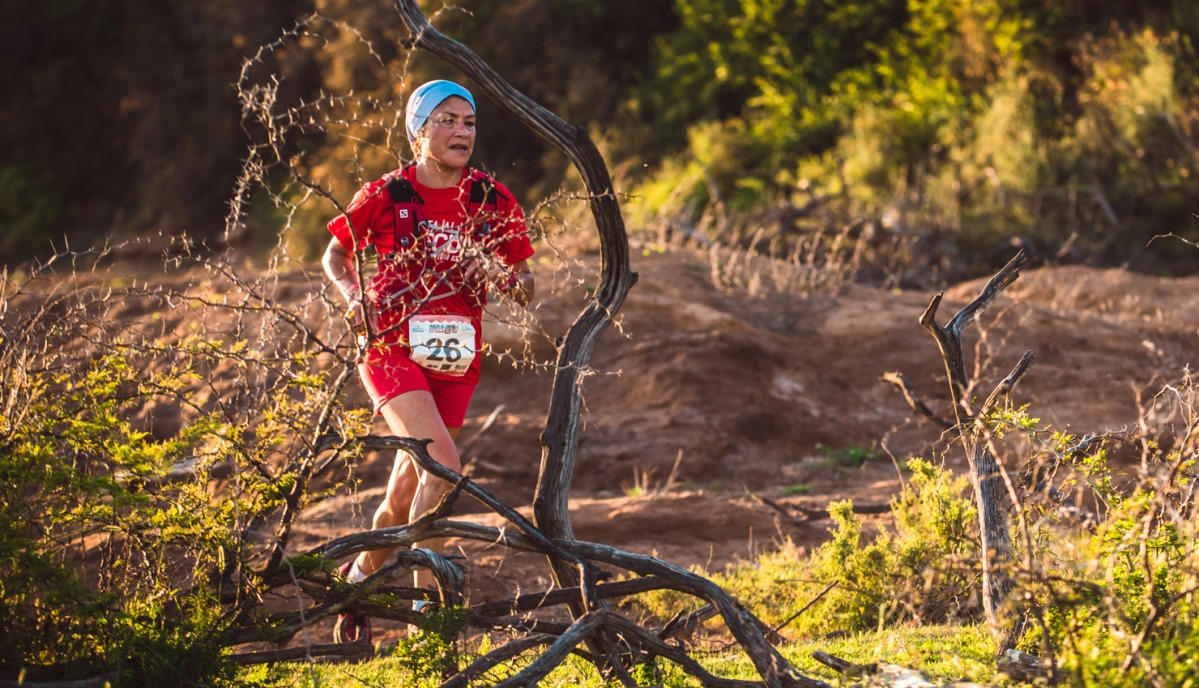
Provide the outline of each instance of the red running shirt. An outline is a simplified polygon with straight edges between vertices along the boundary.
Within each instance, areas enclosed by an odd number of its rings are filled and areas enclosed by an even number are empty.
[[[469,317],[476,329],[476,351],[481,350],[481,320],[488,286],[483,282],[467,283],[458,269],[458,262],[470,251],[481,251],[512,267],[534,254],[522,210],[506,187],[478,170],[468,168],[457,186],[441,189],[424,186],[417,181],[414,166],[392,172],[360,188],[346,211],[328,223],[328,230],[351,252],[373,246],[379,255],[379,269],[365,290],[379,317],[382,335],[377,344],[386,347],[406,344],[405,318],[415,314],[430,315],[450,314]],[[410,248],[399,248],[397,238],[409,232],[404,218],[396,228],[397,211],[385,186],[395,175],[402,175],[412,186],[420,200],[417,205],[424,226]],[[495,185],[494,206],[490,201],[468,213],[468,201],[472,184]],[[451,378],[464,382],[477,381],[480,356],[476,357],[467,375]],[[491,228],[479,239],[475,231],[484,222]],[[430,377],[444,377],[440,373],[429,371]]]

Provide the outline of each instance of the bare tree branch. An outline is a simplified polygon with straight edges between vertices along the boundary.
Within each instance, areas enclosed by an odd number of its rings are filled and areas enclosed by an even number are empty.
[[[609,613],[600,609],[583,615],[563,634],[556,639],[540,656],[518,674],[496,684],[494,688],[513,688],[536,685],[555,668],[581,643],[603,624]]]
[[[949,430],[955,427],[955,424],[935,414],[927,404],[916,395],[914,388],[908,379],[901,372],[888,372],[883,375],[882,380],[896,385],[904,396],[908,404],[917,414],[925,417],[943,430]]]
[[[612,182],[602,156],[583,128],[570,125],[516,90],[470,49],[438,32],[428,21],[414,0],[396,0],[396,6],[410,34],[412,45],[441,57],[476,82],[484,93],[514,117],[564,152],[574,162],[588,191],[591,209],[599,232],[601,265],[600,281],[593,300],[576,319],[560,345],[546,426],[542,434],[543,454],[534,501],[534,520],[552,538],[572,538],[567,496],[573,475],[578,439],[582,384],[595,344],[619,310],[637,277],[630,271],[628,239]],[[560,585],[567,586],[579,583],[575,569],[556,563],[553,570]]]
[[[988,281],[978,296],[964,307],[943,327],[936,322],[936,315],[944,293],[936,294],[920,318],[920,323],[936,340],[944,363],[961,442],[969,460],[979,517],[982,542],[983,596],[984,608],[999,643],[999,654],[1012,648],[1021,635],[1024,624],[1024,616],[1013,608],[1015,601],[1009,598],[1013,583],[1008,569],[1013,561],[1013,552],[1008,523],[1008,497],[1015,499],[1014,489],[990,447],[990,430],[980,419],[1001,400],[1005,399],[1033,362],[1033,352],[1026,352],[1015,368],[992,392],[978,412],[966,395],[968,380],[962,343],[963,329],[977,318],[1019,275],[1019,270],[1027,258],[1022,249],[997,273]],[[898,374],[890,374],[892,382],[900,385],[913,408],[917,408]]]

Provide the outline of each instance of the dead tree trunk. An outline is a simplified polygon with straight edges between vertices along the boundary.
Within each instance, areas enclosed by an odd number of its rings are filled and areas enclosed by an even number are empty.
[[[509,85],[470,49],[436,31],[413,0],[397,0],[396,5],[411,36],[412,45],[428,50],[464,72],[489,97],[533,131],[562,150],[573,161],[586,186],[601,242],[601,276],[594,298],[574,322],[559,347],[557,365],[546,426],[542,434],[543,455],[534,500],[534,522],[552,539],[574,539],[568,508],[568,492],[573,476],[578,437],[582,382],[596,342],[618,312],[637,275],[630,270],[628,240],[610,176],[601,155],[582,127],[570,125]],[[566,587],[579,584],[577,573],[572,567],[554,566],[559,585]]]
[[[944,362],[960,438],[969,462],[979,516],[982,548],[983,602],[986,615],[998,642],[1000,655],[1012,648],[1022,634],[1024,619],[1011,597],[1013,552],[1008,511],[1009,501],[1008,486],[998,461],[991,449],[991,431],[984,419],[1011,391],[1033,362],[1033,352],[1027,351],[1013,370],[976,410],[967,393],[968,381],[962,343],[962,333],[1019,275],[1019,269],[1026,260],[1022,250],[986,284],[980,295],[963,308],[943,328],[934,321],[944,292],[936,294],[919,321],[936,339]]]
[[[599,152],[583,128],[570,125],[511,86],[470,49],[436,31],[413,0],[396,0],[395,4],[411,37],[411,46],[428,50],[463,71],[484,93],[522,123],[564,152],[573,161],[585,184],[601,242],[601,276],[594,298],[573,324],[560,345],[547,420],[541,439],[543,451],[534,500],[534,524],[551,539],[574,540],[569,514],[569,488],[572,481],[578,437],[582,383],[595,343],[619,310],[637,277],[630,271],[627,236],[608,170]],[[588,562],[550,558],[551,568],[556,583],[561,587],[582,587],[584,603],[569,606],[576,620],[602,605],[595,594],[596,571]],[[614,655],[612,647],[592,647],[600,655]]]
[[[549,559],[558,586],[579,588],[580,602],[569,605],[576,622],[547,650],[547,664],[578,642],[587,642],[595,655],[605,659],[611,674],[627,685],[636,685],[621,665],[629,653],[667,656],[700,677],[705,686],[744,686],[746,682],[724,680],[706,674],[687,656],[630,622],[607,611],[596,590],[596,568],[590,561],[604,556],[579,547],[569,519],[568,498],[574,470],[582,404],[582,383],[596,342],[615,317],[637,277],[630,269],[628,240],[610,176],[600,153],[583,129],[567,123],[514,89],[468,48],[436,31],[413,0],[394,0],[411,38],[411,46],[423,48],[447,61],[479,85],[481,90],[510,114],[564,152],[576,166],[587,189],[590,206],[600,238],[601,272],[594,298],[579,315],[560,344],[546,427],[542,434],[542,459],[534,500],[534,523],[525,532],[547,539]],[[709,581],[698,579],[694,590],[722,612],[734,636],[749,655],[767,686],[816,688],[827,684],[807,678],[795,670],[762,635],[759,621]],[[642,575],[658,575],[675,569],[650,559],[635,557],[625,564]],[[537,677],[532,667],[505,684],[524,685]],[[513,511],[502,509],[515,519]]]

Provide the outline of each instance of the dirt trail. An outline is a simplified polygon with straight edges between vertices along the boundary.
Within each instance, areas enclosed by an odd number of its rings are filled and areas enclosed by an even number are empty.
[[[952,445],[937,454],[938,429],[916,419],[894,387],[880,380],[885,372],[902,371],[936,411],[949,418],[942,366],[934,340],[917,323],[932,293],[900,293],[847,284],[831,294],[750,296],[743,291],[719,291],[709,283],[706,259],[684,251],[639,256],[632,267],[641,277],[621,312],[620,325],[604,335],[593,358],[596,375],[587,379],[585,416],[572,495],[572,520],[578,537],[660,557],[680,566],[702,565],[713,571],[775,545],[782,537],[812,547],[827,537],[828,521],[796,526],[749,497],[749,492],[818,508],[847,497],[858,503],[884,503],[901,488],[897,470],[882,448],[898,459],[917,453],[962,469],[964,461]],[[1109,270],[1070,267],[1026,271],[984,318],[984,336],[972,327],[966,343],[991,356],[978,387],[984,394],[1014,366],[1023,350],[1035,350],[1037,360],[1013,397],[1055,428],[1078,433],[1117,430],[1136,423],[1139,401],[1199,361],[1199,278],[1168,280]],[[528,513],[536,478],[551,375],[489,362],[462,435],[467,438],[502,404],[497,420],[465,457],[478,459],[474,474],[486,488]],[[472,560],[472,594],[481,599],[549,583],[540,557],[502,555],[497,548],[457,542]],[[300,549],[367,524],[379,490],[328,499],[305,514],[296,545]],[[564,333],[581,305],[553,294],[540,301],[537,319],[549,335]],[[949,288],[938,319],[944,322],[982,288],[983,280]],[[371,454],[356,470],[366,485],[383,485],[392,457]],[[514,329],[493,325],[487,334],[500,348],[517,343]],[[497,518],[464,501],[460,517],[499,525]],[[828,457],[856,453],[879,457],[856,466],[842,466]],[[542,342],[533,348],[544,361],[552,361],[552,348]],[[783,496],[799,485],[804,496]]]

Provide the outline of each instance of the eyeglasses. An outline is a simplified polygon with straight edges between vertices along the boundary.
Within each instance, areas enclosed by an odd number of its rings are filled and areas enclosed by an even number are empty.
[[[461,117],[457,117],[450,115],[442,115],[432,120],[434,124],[441,128],[450,130],[455,129],[460,125],[464,127],[469,131],[473,131],[477,125],[473,115]]]

